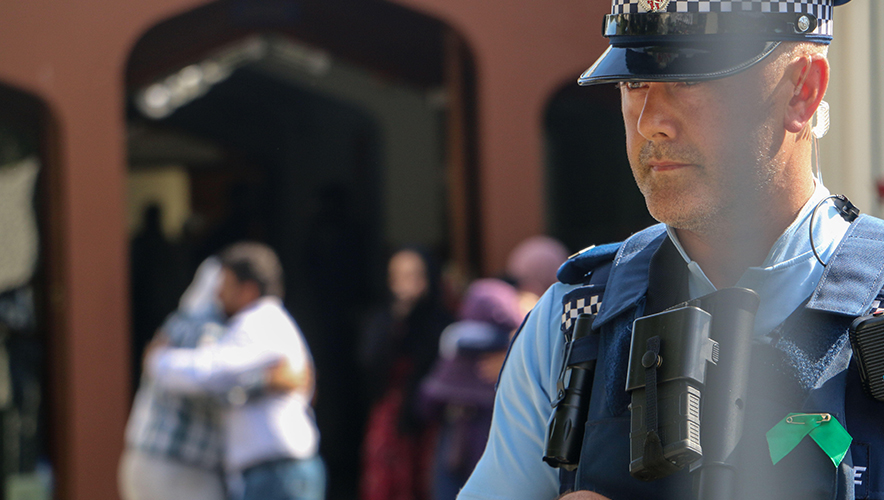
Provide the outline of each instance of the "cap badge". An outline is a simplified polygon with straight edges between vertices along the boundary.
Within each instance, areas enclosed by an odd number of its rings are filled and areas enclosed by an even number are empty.
[[[671,0],[639,0],[639,6],[642,11],[649,12],[662,12],[666,10]]]

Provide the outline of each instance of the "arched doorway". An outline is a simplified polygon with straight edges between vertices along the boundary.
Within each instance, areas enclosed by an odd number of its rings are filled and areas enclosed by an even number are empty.
[[[133,360],[140,360],[144,344],[171,310],[200,260],[237,239],[256,239],[270,244],[279,254],[286,272],[286,305],[300,325],[312,349],[318,372],[317,420],[322,434],[322,453],[331,471],[329,498],[355,499],[362,416],[355,356],[363,314],[384,295],[385,256],[391,247],[416,242],[435,250],[444,259],[450,255],[452,189],[464,207],[457,224],[468,227],[474,209],[472,179],[467,171],[453,182],[446,166],[450,164],[451,107],[466,107],[472,79],[470,65],[462,63],[457,84],[466,89],[455,102],[450,99],[451,75],[444,70],[450,57],[466,58],[463,44],[451,44],[452,32],[439,22],[385,2],[363,2],[329,6],[323,3],[220,1],[166,21],[149,30],[134,47],[127,70],[133,333]],[[456,134],[472,133],[459,123]],[[460,154],[468,156],[472,147],[468,143]],[[468,248],[467,259],[479,253]]]
[[[56,463],[53,444],[55,433],[63,431],[62,423],[51,419],[52,411],[60,402],[61,370],[55,362],[61,348],[55,336],[59,301],[50,301],[50,290],[59,290],[60,275],[51,256],[56,251],[55,228],[52,224],[56,186],[48,171],[49,156],[49,114],[43,102],[33,96],[0,84],[0,235],[0,328],[0,472],[1,499],[27,494],[37,498],[51,498],[53,467]]]

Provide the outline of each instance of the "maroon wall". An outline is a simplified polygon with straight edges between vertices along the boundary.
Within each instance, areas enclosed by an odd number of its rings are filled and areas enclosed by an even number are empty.
[[[163,18],[201,2],[180,0],[143,2],[88,0],[70,2],[41,1],[5,3],[0,11],[0,81],[30,93],[45,101],[52,119],[50,166],[56,186],[50,219],[55,222],[51,269],[62,275],[51,278],[61,287],[51,291],[56,319],[50,338],[52,421],[58,492],[56,498],[88,500],[117,498],[116,472],[129,400],[128,254],[124,216],[126,162],[123,75],[129,50],[143,31]]]

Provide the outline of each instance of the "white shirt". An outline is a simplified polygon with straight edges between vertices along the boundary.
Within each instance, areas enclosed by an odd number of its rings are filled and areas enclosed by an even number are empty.
[[[262,377],[267,368],[282,360],[287,361],[294,373],[310,368],[312,362],[308,348],[295,322],[276,297],[262,297],[232,317],[227,332],[217,343],[204,345],[194,349],[161,349],[148,359],[148,368],[159,388],[178,393],[212,393],[226,395],[231,406],[224,411],[225,443],[225,466],[229,472],[236,472],[265,461],[280,458],[311,458],[317,453],[319,436],[310,407],[312,389],[287,393],[267,393],[247,400],[243,387],[252,387],[257,377]]]

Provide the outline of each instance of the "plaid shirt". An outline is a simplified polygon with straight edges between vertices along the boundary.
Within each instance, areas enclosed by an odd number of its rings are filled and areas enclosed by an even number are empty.
[[[214,397],[177,396],[157,390],[148,378],[144,377],[138,392],[127,429],[127,445],[145,452],[178,460],[188,464],[208,469],[220,469],[223,455],[223,435],[221,427],[221,401]],[[217,315],[210,313],[192,316],[175,313],[166,322],[163,327],[172,347],[195,348],[201,343],[214,341],[224,332]]]

